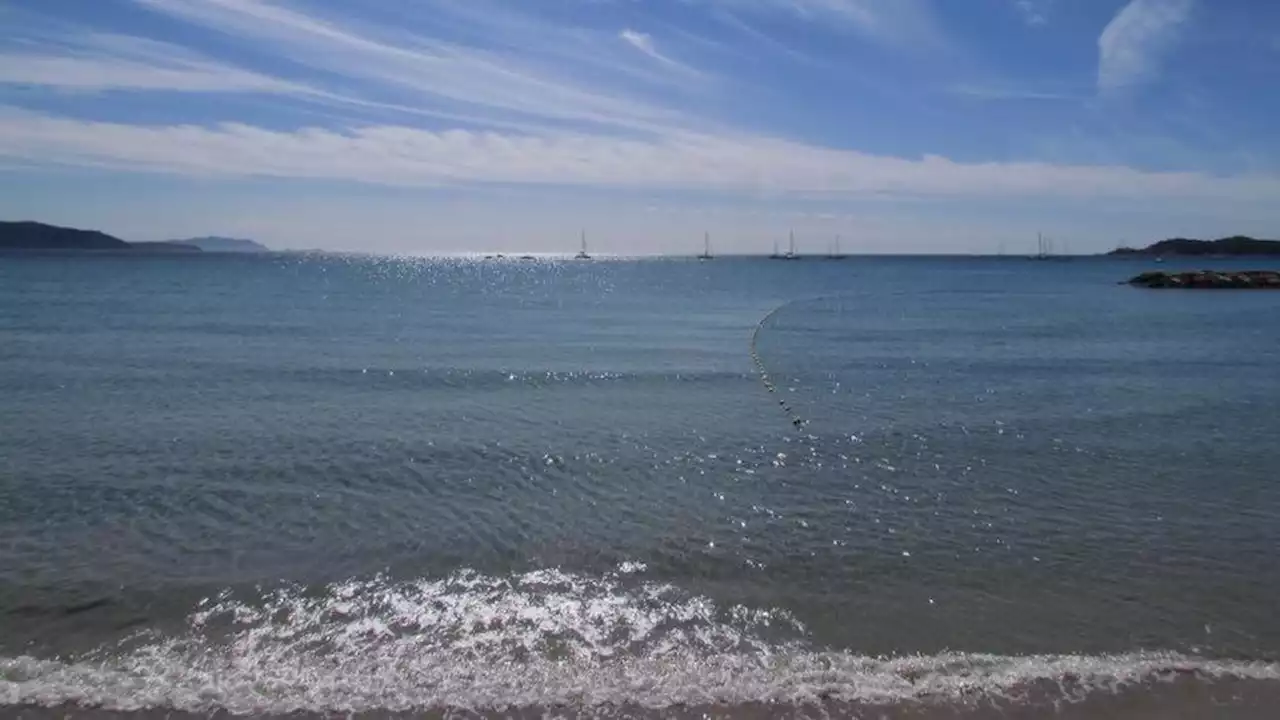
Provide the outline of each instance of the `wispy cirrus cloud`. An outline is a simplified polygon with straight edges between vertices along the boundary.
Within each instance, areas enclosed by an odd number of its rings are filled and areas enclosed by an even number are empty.
[[[83,32],[60,37],[55,41],[48,38],[29,40],[12,49],[0,51],[0,84],[35,86],[85,92],[114,91],[165,91],[203,93],[234,92],[269,93],[290,93],[302,91],[300,85],[213,60],[172,44],[134,37],[100,33]]]
[[[1152,81],[1157,77],[1163,58],[1176,42],[1194,9],[1194,0],[1131,0],[1105,27],[1098,40],[1099,54],[1097,83],[1099,91],[1108,92]]]
[[[1280,193],[1280,180],[1268,178],[1222,178],[1187,172],[1146,172],[1118,166],[1066,166],[1030,162],[961,163],[930,155],[918,160],[875,155],[753,135],[676,132],[650,139],[612,137],[570,132],[539,135],[458,130],[434,131],[402,126],[371,126],[342,132],[312,127],[289,131],[274,131],[242,124],[212,126],[143,126],[64,119],[10,109],[0,112],[0,157],[17,161],[30,160],[191,176],[337,179],[392,186],[429,186],[496,183],[544,186],[570,186],[878,197],[1116,197],[1265,199]]]
[[[1056,165],[1030,162],[964,163],[933,155],[911,158],[841,149],[737,129],[672,98],[689,80],[650,35],[639,31],[556,25],[509,8],[496,14],[474,3],[385,4],[415,15],[398,25],[385,16],[351,17],[341,7],[244,0],[132,0],[135,4],[245,44],[276,61],[268,66],[304,69],[307,84],[246,69],[161,43],[110,35],[69,41],[63,57],[83,64],[110,58],[103,66],[128,76],[95,75],[84,65],[40,67],[37,63],[6,68],[14,77],[41,78],[50,86],[208,88],[288,93],[333,111],[324,121],[298,124],[95,122],[0,106],[0,160],[12,163],[53,163],[182,176],[253,177],[341,180],[391,186],[515,184],[548,187],[596,187],[860,197],[1134,197],[1259,197],[1280,191],[1276,181],[1264,178],[1222,178],[1196,173],[1145,172],[1116,165]],[[892,12],[890,4],[871,0],[794,0],[722,0],[700,2],[761,3],[774,11],[854,13],[847,22],[877,27],[860,13]],[[1070,100],[1070,94],[1004,85],[951,87],[954,94],[987,99]],[[356,108],[396,112],[395,120],[343,113]],[[148,60],[180,75],[146,75]],[[583,56],[600,62],[580,73]]]
[[[960,83],[949,86],[946,91],[953,95],[983,100],[1077,101],[1085,99],[1085,95],[1066,91],[1007,83]]]
[[[275,92],[289,90],[288,84],[269,78],[213,65],[179,65],[166,67],[126,61],[103,62],[89,59],[52,57],[33,54],[0,53],[0,84],[33,85],[79,91],[146,90],[165,90],[183,92]]]
[[[441,244],[500,218],[516,235],[527,232],[531,213],[558,229],[556,215],[613,217],[601,207],[663,196],[692,209],[724,201],[740,214],[819,206],[898,215],[967,213],[978,225],[950,216],[928,232],[942,246],[966,232],[982,244],[1029,206],[1072,222],[1084,205],[1134,214],[1163,234],[1171,211],[1213,222],[1270,221],[1280,178],[1263,176],[1268,139],[1205,140],[1195,128],[1150,128],[1152,109],[1141,96],[1125,103],[1096,103],[1096,94],[1156,80],[1164,57],[1186,27],[1193,0],[1133,0],[1098,38],[1098,68],[1058,49],[1092,42],[1095,31],[1066,20],[1074,5],[1053,0],[998,0],[1005,13],[963,18],[963,29],[944,25],[960,16],[947,0],[680,0],[676,2],[518,2],[511,0],[94,0],[96,13],[80,13],[64,3],[0,3],[7,31],[0,39],[0,164],[6,181],[48,186],[59,200],[64,169],[84,170],[127,186],[168,188],[187,203],[177,215],[259,217],[286,196],[305,209],[279,213],[281,234],[297,233],[298,216],[323,208],[326,226],[347,224],[335,247],[359,236],[387,198],[404,198],[405,247],[417,247],[421,213],[436,217],[457,197],[473,204],[474,212],[439,231]],[[1039,52],[999,39],[1012,23],[1026,22],[1049,40]],[[513,194],[535,198],[524,211],[491,208]],[[386,188],[443,188],[447,193],[387,192]],[[196,193],[181,178],[215,178]],[[990,53],[966,53],[962,44],[988,42]],[[122,216],[153,217],[122,200]],[[1142,134],[1171,141],[1134,148]],[[740,216],[735,233],[761,230]],[[436,210],[424,210],[418,198],[437,197]],[[337,196],[350,201],[341,212],[329,203]],[[1223,160],[1232,148],[1247,160]],[[1095,218],[1100,237],[1112,231]]]
[[[658,61],[675,65],[674,61],[664,55],[657,50],[651,35],[630,29],[625,29],[619,33],[619,38],[644,54]]]
[[[690,79],[706,80],[706,74],[671,57],[659,50],[652,35],[628,28],[620,32],[618,36],[622,42],[655,61],[662,66]]]
[[[761,14],[785,14],[843,30],[851,30],[872,39],[894,45],[936,48],[944,44],[944,35],[927,0],[694,0],[715,5],[734,12]]]
[[[253,0],[134,0],[138,5],[231,37],[254,42],[281,58],[315,72],[360,85],[365,100],[426,105],[437,111],[489,115],[502,121],[578,121],[618,128],[647,129],[683,123],[682,113],[635,93],[620,92],[615,84],[576,78],[568,64],[549,61],[562,45],[572,45],[584,54],[592,54],[603,68],[653,80],[652,70],[634,67],[622,58],[615,39],[604,33],[591,33],[524,19],[509,13],[480,14],[460,3],[433,3],[439,21],[465,25],[476,35],[494,34],[492,46],[485,48],[433,34],[361,22],[332,8],[327,16],[308,13],[286,3],[264,3]]]

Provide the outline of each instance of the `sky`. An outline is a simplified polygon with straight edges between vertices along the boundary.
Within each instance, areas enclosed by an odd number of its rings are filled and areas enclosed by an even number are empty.
[[[1268,0],[0,0],[0,217],[99,229],[133,241],[215,234],[254,238],[278,248],[417,254],[490,251],[574,251],[582,230],[597,254],[698,253],[707,231],[717,252],[766,252],[793,230],[801,249],[826,250],[836,235],[847,253],[1033,252],[1040,231],[1066,252],[1095,252],[1172,237],[1280,236],[1280,3]]]

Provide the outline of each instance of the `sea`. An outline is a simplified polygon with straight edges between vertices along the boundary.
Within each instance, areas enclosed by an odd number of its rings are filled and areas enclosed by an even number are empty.
[[[771,259],[388,257],[330,254],[182,255],[114,253],[0,255],[0,718],[393,717],[873,718],[890,720],[1280,718],[1280,292],[1137,289],[1121,281],[1151,268],[1262,267],[1256,261],[903,257]]]

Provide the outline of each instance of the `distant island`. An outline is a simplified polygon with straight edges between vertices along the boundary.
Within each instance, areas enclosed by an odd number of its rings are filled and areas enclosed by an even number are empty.
[[[253,240],[215,236],[201,237],[168,241],[171,244],[193,247],[206,252],[223,252],[246,253],[269,252],[269,248]]]
[[[219,237],[215,236],[157,242],[129,242],[99,231],[56,226],[32,221],[0,221],[0,250],[108,250],[177,253],[198,253],[202,252],[243,253],[269,252],[268,248],[252,240]]]
[[[1117,256],[1134,255],[1147,256],[1261,256],[1280,255],[1280,241],[1259,239],[1246,236],[1233,236],[1214,240],[1202,240],[1182,238],[1174,238],[1161,241],[1141,249],[1122,247],[1107,254]]]
[[[137,242],[129,243],[130,249],[148,252],[183,253],[198,253],[202,250],[198,247],[170,241],[160,241],[158,242]]]

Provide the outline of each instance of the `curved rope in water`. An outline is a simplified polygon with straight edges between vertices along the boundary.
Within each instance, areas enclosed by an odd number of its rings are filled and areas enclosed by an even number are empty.
[[[775,395],[780,395],[761,358],[758,351],[758,338],[762,329],[773,316],[785,308],[802,301],[794,300],[782,304],[776,307],[764,316],[756,325],[750,338],[750,354],[762,382],[769,393]],[[779,397],[778,401],[783,410],[796,428],[802,428],[806,422],[796,413],[784,397]]]
[[[825,295],[810,298],[791,300],[776,307],[765,315],[755,326],[750,339],[750,355],[762,382],[769,393],[773,395],[778,395],[778,401],[784,412],[798,430],[809,423],[798,414],[778,391],[776,384],[771,377],[758,352],[758,337],[765,326],[776,314],[792,305],[825,301],[838,301],[843,300],[845,296],[837,295]]]

